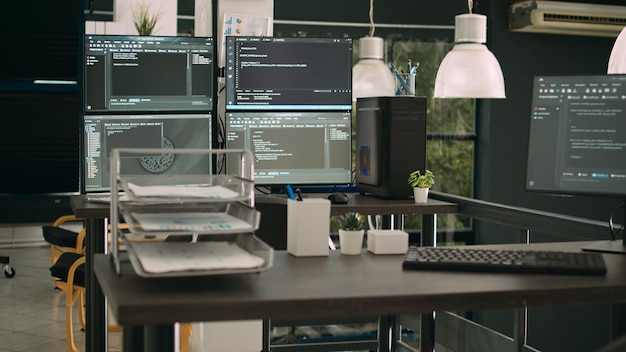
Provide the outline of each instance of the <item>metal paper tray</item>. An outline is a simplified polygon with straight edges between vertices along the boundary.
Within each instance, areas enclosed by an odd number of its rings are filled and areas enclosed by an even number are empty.
[[[249,199],[254,189],[253,181],[232,175],[121,175],[120,179],[121,187],[127,196],[129,201],[149,203],[188,202],[222,202],[245,201]],[[137,194],[132,190],[137,188],[151,192],[147,195]],[[211,192],[212,189],[222,190],[224,192]]]
[[[131,234],[125,237],[129,240],[142,240],[156,238],[162,238],[173,235],[208,234],[225,234],[253,232],[259,228],[260,220],[260,211],[238,202],[233,203],[210,203],[188,204],[162,204],[149,206],[145,205],[129,204],[122,207],[122,214]]]
[[[262,259],[263,261],[262,265],[256,267],[244,268],[201,269],[189,270],[175,270],[164,272],[147,271],[142,263],[147,259],[143,257],[141,245],[148,245],[148,243],[128,242],[128,255],[133,268],[139,276],[149,278],[176,277],[205,276],[237,274],[264,272],[273,266],[273,258],[274,250],[269,246],[252,234],[247,234],[240,234],[217,236],[209,236],[197,242],[171,242],[179,244],[176,248],[183,247],[190,250],[198,249],[202,249],[203,244],[218,241],[226,241],[243,250],[249,254]],[[160,243],[160,252],[165,253],[163,260],[167,260],[168,242]]]

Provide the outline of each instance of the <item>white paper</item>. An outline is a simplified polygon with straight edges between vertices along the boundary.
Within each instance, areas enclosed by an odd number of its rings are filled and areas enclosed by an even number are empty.
[[[188,213],[131,213],[131,215],[139,224],[142,230],[147,231],[184,231],[201,232],[216,231],[225,232],[237,230],[249,230],[251,225],[240,219],[225,213],[217,212],[212,213],[204,212],[192,212]]]
[[[188,198],[199,198],[222,199],[226,199],[238,197],[240,194],[222,186],[142,186],[131,183],[128,183],[129,190],[137,197],[165,197]]]
[[[143,243],[135,246],[134,251],[144,271],[151,273],[162,273],[207,270],[240,269],[247,269],[261,267],[264,263],[264,259],[251,254],[234,243],[222,241],[209,241],[207,242],[185,243],[174,242],[168,243]]]

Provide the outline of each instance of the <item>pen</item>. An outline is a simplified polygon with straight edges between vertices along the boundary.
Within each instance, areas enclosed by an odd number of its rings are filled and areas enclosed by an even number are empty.
[[[398,79],[402,87],[409,95],[413,94],[405,81],[402,77],[398,72],[396,68],[392,65],[392,72],[396,78],[397,79]]]
[[[295,191],[296,195],[296,199],[297,201],[301,201],[303,200],[300,188],[296,188]]]
[[[285,186],[287,192],[288,198],[292,200],[296,200],[296,198],[292,187],[289,184]]]

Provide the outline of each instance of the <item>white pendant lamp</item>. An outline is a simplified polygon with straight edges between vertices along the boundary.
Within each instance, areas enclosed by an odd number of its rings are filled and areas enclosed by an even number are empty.
[[[455,46],[444,58],[439,68],[436,78],[434,92],[434,97],[439,98],[505,98],[505,90],[503,74],[500,65],[495,57],[484,44],[486,40],[486,16],[471,13],[472,1],[469,0],[470,13],[455,16]]]
[[[384,39],[374,36],[375,28],[373,12],[373,0],[369,0],[369,6],[370,31],[368,36],[359,39],[359,61],[353,66],[352,75],[352,96],[353,100],[363,97],[388,96],[395,95],[396,88],[395,83],[395,78],[387,65],[383,62],[384,54]]]
[[[621,32],[617,38],[613,47],[609,60],[607,74],[626,74],[626,26]]]
[[[353,90],[353,99],[364,97],[387,96],[395,95],[395,79],[389,68],[383,61],[384,42],[382,38],[378,37],[364,37],[359,39],[359,61],[353,68],[353,80],[352,84]]]

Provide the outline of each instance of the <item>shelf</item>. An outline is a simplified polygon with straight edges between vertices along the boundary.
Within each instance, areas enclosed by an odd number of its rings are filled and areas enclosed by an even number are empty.
[[[187,204],[183,203],[152,206],[146,206],[135,203],[122,206],[122,213],[131,233],[143,236],[154,236],[163,234],[170,235],[238,233],[253,232],[258,229],[260,221],[260,212],[246,205],[239,203]]]
[[[225,202],[244,201],[248,200],[254,188],[252,181],[231,175],[180,175],[155,177],[154,175],[132,175],[120,177],[121,187],[131,202],[154,203],[193,202]]]
[[[127,242],[129,258],[134,270],[139,276],[151,278],[163,277],[206,276],[232,274],[255,273],[265,271],[271,268],[273,264],[273,249],[252,234],[238,234],[230,236],[212,236],[203,240],[195,242],[139,242],[131,241]]]

